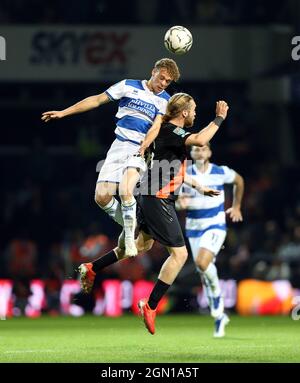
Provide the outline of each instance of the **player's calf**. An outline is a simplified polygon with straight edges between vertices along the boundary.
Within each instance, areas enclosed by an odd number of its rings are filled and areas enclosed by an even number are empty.
[[[119,186],[119,192],[121,199],[122,203],[121,207],[122,211],[122,215],[124,223],[125,237],[125,253],[127,257],[135,256],[139,253],[136,247],[134,238],[136,226],[136,201],[134,197],[134,191],[138,181],[140,177],[140,163],[137,162],[137,158],[133,155],[129,160],[125,171],[123,175],[122,180]]]
[[[125,253],[127,257],[135,256],[139,253],[135,244],[135,239],[134,239],[136,224],[136,201],[134,197],[130,201],[122,203],[122,213],[124,224],[125,246]]]
[[[95,196],[95,201],[99,207],[111,217],[114,221],[123,226],[123,222],[121,208],[119,201],[113,196],[116,194],[117,184],[104,182],[99,182],[96,187]]]

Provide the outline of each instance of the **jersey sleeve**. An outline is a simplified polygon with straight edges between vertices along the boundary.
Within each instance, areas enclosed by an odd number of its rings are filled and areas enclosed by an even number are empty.
[[[125,81],[127,80],[123,80],[109,87],[105,92],[106,94],[112,101],[121,99],[121,98],[125,96]]]
[[[169,137],[168,138],[168,144],[174,146],[180,147],[185,145],[185,142],[187,138],[191,133],[184,130],[184,129],[177,127],[171,132],[171,133]]]
[[[232,169],[226,166],[221,166],[224,172],[224,178],[223,180],[224,184],[229,184],[233,183],[236,176],[236,172]]]

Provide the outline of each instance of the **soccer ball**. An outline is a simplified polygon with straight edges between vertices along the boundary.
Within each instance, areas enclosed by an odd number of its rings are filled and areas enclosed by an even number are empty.
[[[191,32],[186,28],[182,26],[172,26],[166,33],[164,37],[164,44],[167,49],[171,52],[175,54],[181,55],[189,51],[193,43],[193,38]]]

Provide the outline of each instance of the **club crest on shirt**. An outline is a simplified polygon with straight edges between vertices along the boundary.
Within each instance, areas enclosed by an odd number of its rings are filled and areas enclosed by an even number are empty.
[[[183,129],[179,127],[176,127],[173,131],[174,133],[182,137],[184,137],[189,133],[187,132]]]

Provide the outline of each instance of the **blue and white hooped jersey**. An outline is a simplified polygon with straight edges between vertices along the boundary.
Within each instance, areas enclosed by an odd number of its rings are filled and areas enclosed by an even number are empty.
[[[225,198],[224,191],[224,184],[229,184],[233,183],[236,175],[236,172],[226,166],[220,166],[210,163],[206,172],[202,173],[198,170],[195,164],[192,165],[187,168],[187,174],[193,177],[201,185],[221,191],[220,195],[212,197],[201,194],[196,190],[185,184],[182,186],[181,193],[186,193],[190,195],[191,199],[187,208],[186,225],[186,235],[188,238],[199,237],[206,231],[210,229],[217,229],[226,230],[226,219],[224,207]]]
[[[155,94],[146,86],[147,80],[135,80],[125,79],[107,89],[105,92],[111,100],[119,100],[119,107],[116,116],[117,121],[116,126],[115,133],[118,138],[123,141],[129,141],[139,145],[152,125],[155,118],[158,114],[165,115],[168,99],[169,101],[170,95],[165,91],[163,91],[158,94]]]

